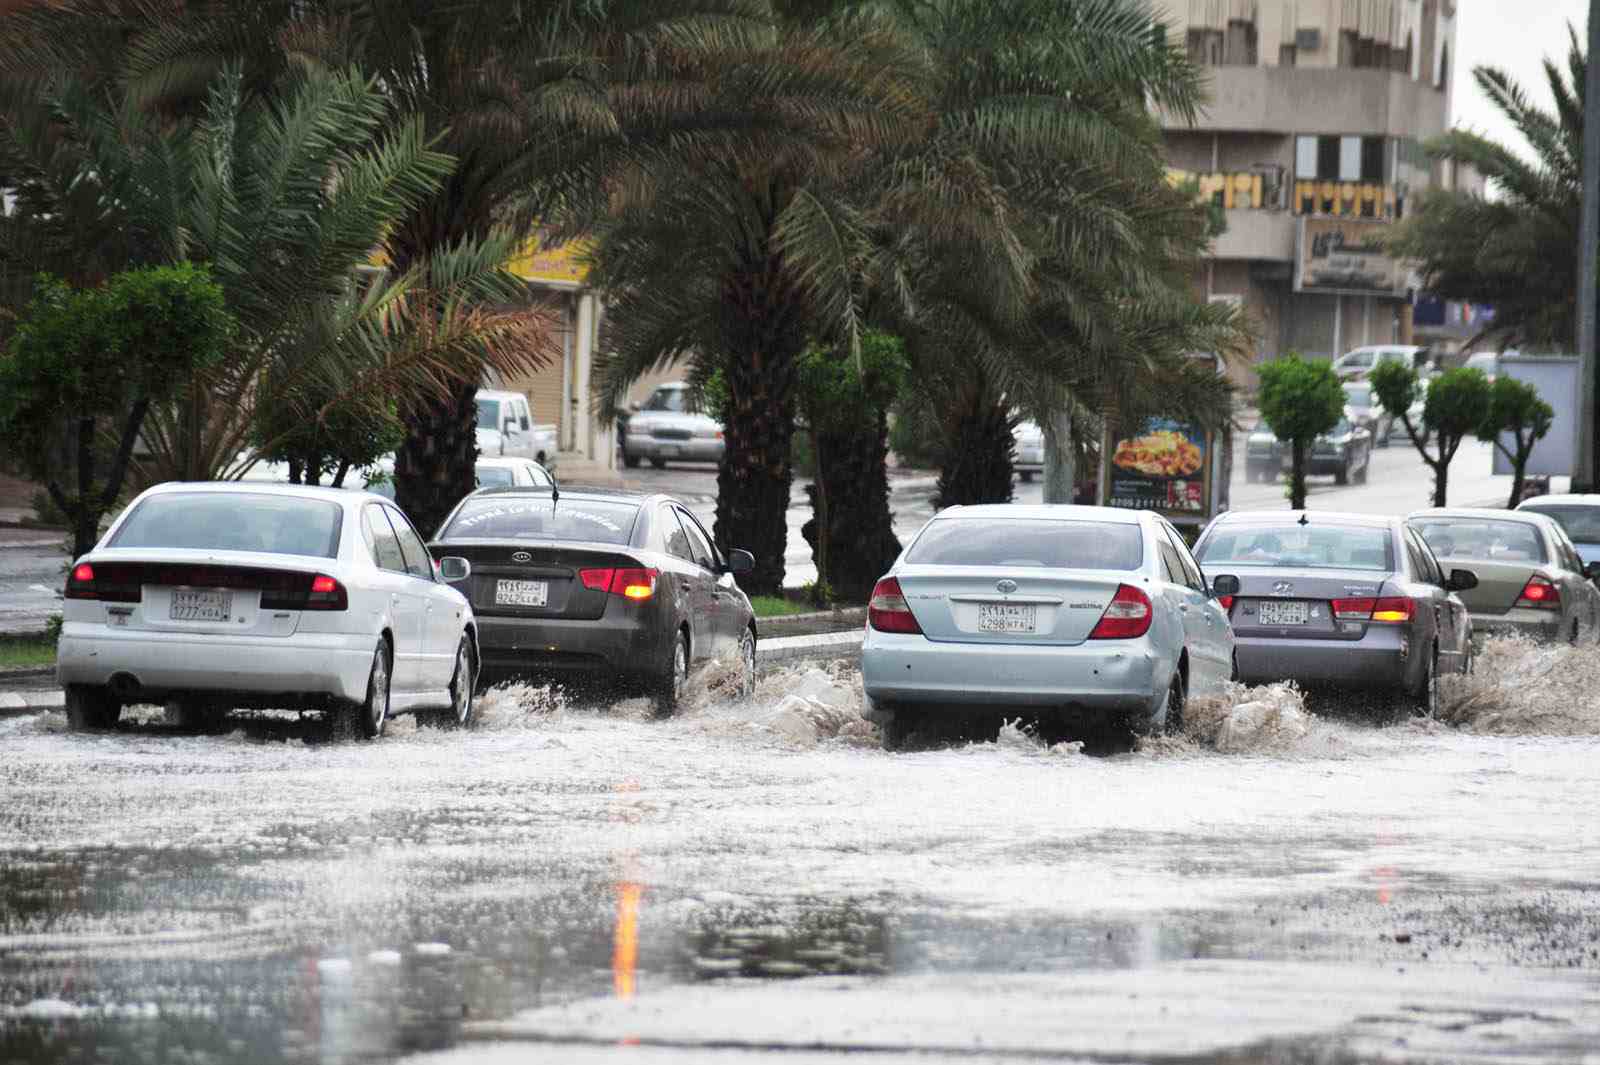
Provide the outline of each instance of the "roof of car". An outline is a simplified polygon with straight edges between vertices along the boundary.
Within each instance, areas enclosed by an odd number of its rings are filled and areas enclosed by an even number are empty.
[[[1140,512],[1116,508],[1081,505],[1055,504],[982,504],[947,508],[937,514],[935,519],[956,518],[1083,520],[1112,521],[1127,524],[1138,524]]]
[[[1276,524],[1291,523],[1311,526],[1335,524],[1374,527],[1391,527],[1399,519],[1392,516],[1315,510],[1298,511],[1276,510],[1225,511],[1216,518],[1217,523],[1240,524],[1247,523]]]
[[[273,495],[288,495],[322,499],[337,502],[349,502],[353,496],[365,497],[388,503],[382,496],[358,488],[300,485],[270,481],[244,480],[226,481],[181,481],[165,482],[147,489],[144,495],[158,495],[201,492],[206,493],[243,493]]]
[[[561,484],[557,488],[561,498],[612,499],[621,502],[640,503],[653,498],[671,499],[663,493],[621,488]],[[471,496],[475,498],[494,496],[516,496],[520,495],[541,496],[548,495],[553,487],[546,485],[517,485],[513,486],[497,486],[478,488]]]
[[[1415,511],[1407,515],[1408,520],[1412,519],[1432,517],[1467,518],[1483,520],[1517,520],[1530,524],[1538,525],[1551,519],[1531,511],[1521,512],[1495,508],[1445,507],[1443,508],[1427,508]]]
[[[1519,510],[1541,504],[1586,505],[1593,506],[1600,506],[1600,494],[1550,494],[1538,496],[1523,501],[1518,505]]]
[[[527,399],[524,393],[507,390],[480,389],[475,394],[475,398],[500,399]]]
[[[492,468],[511,467],[524,464],[539,465],[535,460],[521,456],[481,456],[474,462],[478,466],[486,466]]]

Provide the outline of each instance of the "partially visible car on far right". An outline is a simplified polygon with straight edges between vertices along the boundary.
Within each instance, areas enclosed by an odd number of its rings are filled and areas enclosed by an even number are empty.
[[[1573,544],[1585,564],[1600,563],[1600,494],[1557,494],[1541,496],[1521,502],[1515,510],[1546,515],[1556,521]]]
[[[1584,564],[1556,521],[1537,512],[1465,508],[1431,508],[1412,513],[1407,520],[1421,535],[1443,565],[1460,564],[1478,575],[1477,587],[1458,593],[1471,612],[1475,632],[1519,633],[1541,639],[1592,643],[1600,640],[1600,593],[1590,579],[1600,571],[1600,563]]]

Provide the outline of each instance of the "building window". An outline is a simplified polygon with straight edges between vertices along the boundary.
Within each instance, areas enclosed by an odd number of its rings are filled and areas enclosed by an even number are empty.
[[[1385,139],[1380,137],[1336,136],[1299,136],[1296,143],[1296,178],[1301,179],[1315,179],[1329,181],[1379,183],[1384,181]]]
[[[1256,27],[1252,22],[1241,20],[1231,20],[1228,25],[1222,62],[1227,65],[1242,65],[1253,66],[1257,64],[1257,38]]]
[[[1295,67],[1297,64],[1297,49],[1295,45],[1291,44],[1285,44],[1280,46],[1279,65],[1283,67]]]
[[[1199,65],[1214,66],[1222,65],[1224,52],[1224,36],[1222,31],[1208,28],[1190,28],[1187,37],[1187,50],[1190,61]]]

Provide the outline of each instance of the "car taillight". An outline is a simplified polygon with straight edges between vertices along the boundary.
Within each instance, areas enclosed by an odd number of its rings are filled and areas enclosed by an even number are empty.
[[[1335,619],[1345,621],[1366,621],[1371,619],[1377,599],[1369,597],[1359,598],[1336,599],[1331,601],[1331,606]]]
[[[1230,613],[1235,599],[1233,595],[1224,595],[1218,597],[1218,601],[1224,611]]]
[[[1518,607],[1557,610],[1561,605],[1559,589],[1548,580],[1535,574],[1526,583],[1515,605]]]
[[[1399,597],[1383,597],[1375,600],[1370,620],[1375,623],[1407,623],[1412,620],[1415,608],[1415,601],[1409,598]]]
[[[345,587],[338,581],[330,576],[318,574],[313,578],[305,606],[305,610],[326,611],[343,611],[348,609],[348,596]]]
[[[97,592],[94,585],[95,577],[93,567],[87,563],[80,563],[74,567],[69,576],[64,593],[64,599],[94,599],[98,598]]]
[[[586,590],[605,592],[636,601],[649,600],[654,594],[659,573],[656,569],[642,568],[590,568],[580,570],[578,574],[580,582]]]
[[[1125,639],[1143,636],[1149,630],[1152,620],[1151,604],[1147,595],[1137,588],[1124,584],[1119,587],[1089,636],[1090,639]]]
[[[904,596],[897,579],[893,577],[886,577],[876,582],[868,606],[868,623],[870,627],[882,632],[909,634],[921,634],[921,629]]]

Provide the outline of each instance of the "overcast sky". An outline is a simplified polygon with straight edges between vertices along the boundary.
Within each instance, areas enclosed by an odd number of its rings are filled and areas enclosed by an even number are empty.
[[[1504,68],[1540,106],[1548,108],[1552,105],[1541,60],[1550,55],[1564,68],[1569,48],[1568,22],[1577,27],[1581,39],[1585,36],[1588,0],[1457,0],[1458,19],[1456,48],[1460,56],[1452,90],[1451,115],[1455,126],[1471,129],[1527,153],[1526,144],[1485,97],[1469,73],[1479,64]]]

